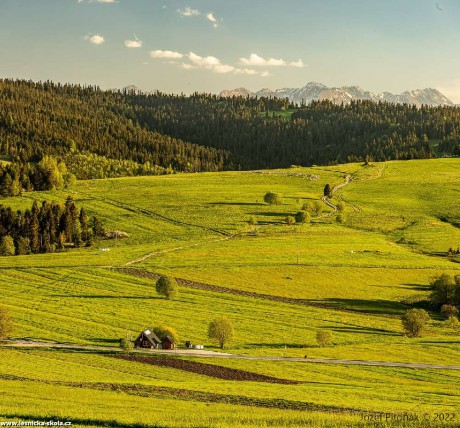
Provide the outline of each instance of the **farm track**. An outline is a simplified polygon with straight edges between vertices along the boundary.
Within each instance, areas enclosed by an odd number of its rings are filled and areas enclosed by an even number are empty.
[[[224,353],[204,350],[200,351],[181,349],[177,349],[172,351],[164,350],[151,350],[147,351],[133,350],[134,353],[153,356],[158,355],[193,358],[210,358],[233,359],[264,361],[273,361],[292,362],[322,364],[365,366],[402,368],[416,369],[439,370],[451,370],[460,371],[460,366],[452,366],[432,364],[382,361],[337,359],[317,358],[280,357],[272,356],[255,356]],[[4,348],[17,348],[28,349],[39,348],[66,349],[70,350],[108,352],[118,354],[123,351],[118,348],[87,345],[78,345],[50,342],[51,343],[19,340],[20,341],[11,341],[7,344],[0,345]]]
[[[382,314],[373,314],[363,311],[356,310],[348,308],[343,308],[306,300],[280,296],[259,293],[235,289],[214,285],[193,281],[181,278],[175,278],[177,282],[180,286],[212,292],[223,293],[278,302],[303,306],[307,306],[350,313],[364,313],[369,316],[373,316],[391,318],[397,318],[397,316]],[[150,279],[156,281],[161,275],[138,268],[112,267],[110,269],[121,273],[138,277]]]

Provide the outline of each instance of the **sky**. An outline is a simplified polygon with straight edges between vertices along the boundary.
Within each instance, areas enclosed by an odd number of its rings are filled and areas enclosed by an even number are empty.
[[[312,80],[333,87],[356,85],[376,93],[387,91],[395,93],[426,87],[437,88],[455,103],[460,103],[460,1],[452,0],[255,0],[0,0],[0,77],[55,81],[97,85],[104,89],[118,88],[133,85],[145,90],[159,90],[170,93],[213,92],[241,87],[255,91],[264,88],[302,87]]]

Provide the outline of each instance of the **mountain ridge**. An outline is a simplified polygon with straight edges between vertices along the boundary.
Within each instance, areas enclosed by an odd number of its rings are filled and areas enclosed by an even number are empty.
[[[405,91],[400,94],[395,94],[386,91],[378,94],[365,90],[358,86],[327,87],[326,85],[316,82],[310,82],[302,88],[284,88],[273,90],[266,88],[253,92],[245,88],[238,88],[231,90],[223,90],[219,95],[223,97],[241,96],[260,97],[272,97],[287,98],[292,102],[299,104],[308,104],[313,101],[322,100],[329,100],[336,104],[348,104],[353,100],[369,100],[377,102],[381,101],[386,102],[403,104],[403,103],[416,105],[418,108],[422,105],[438,106],[443,105],[452,106],[456,105],[438,90],[434,88],[417,89],[409,91]]]

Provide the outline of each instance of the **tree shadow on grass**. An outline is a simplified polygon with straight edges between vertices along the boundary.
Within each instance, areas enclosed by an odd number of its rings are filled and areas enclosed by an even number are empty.
[[[292,215],[288,213],[272,212],[253,212],[248,214],[253,215],[273,217],[285,217],[288,215]]]
[[[331,327],[330,330],[337,332],[349,333],[358,334],[375,335],[376,334],[380,335],[393,336],[402,336],[394,331],[383,329],[378,328],[362,327],[357,326],[355,327],[346,327],[338,326],[336,327]]]
[[[266,205],[262,203],[252,202],[212,202],[207,204],[208,205],[220,205],[239,206],[264,206]]]
[[[406,283],[405,283],[401,285],[403,286],[398,286],[398,288],[409,289],[417,291],[428,291],[430,290],[429,285],[425,284]]]
[[[355,311],[380,315],[387,315],[400,316],[407,310],[411,308],[411,306],[398,302],[389,300],[380,300],[382,299],[374,300],[329,298],[320,300],[317,302],[329,305],[333,307],[348,309]]]

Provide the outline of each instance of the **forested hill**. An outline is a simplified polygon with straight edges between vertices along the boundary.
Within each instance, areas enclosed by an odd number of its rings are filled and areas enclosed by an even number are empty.
[[[460,109],[455,107],[420,107],[359,101],[341,107],[327,101],[315,102],[298,110],[288,100],[245,98],[241,97],[225,98],[207,94],[182,95],[144,94],[134,91],[103,91],[95,87],[23,81],[0,80],[0,152],[23,162],[37,160],[46,155],[61,157],[77,178],[97,178],[108,176],[162,173],[169,171],[213,171],[227,169],[247,169],[285,167],[292,165],[330,164],[349,161],[427,158],[434,156],[431,146],[435,144],[441,154],[460,154]],[[294,108],[291,120],[279,116],[279,111]]]
[[[28,81],[0,80],[0,154],[9,154],[13,159],[22,161],[39,160],[45,155],[66,156],[73,153],[72,159],[66,159],[70,170],[80,178],[85,172],[80,169],[85,166],[85,155],[88,163],[101,163],[101,167],[105,167],[97,155],[113,160],[134,162],[130,163],[111,162],[109,168],[130,169],[137,169],[141,172],[156,172],[155,166],[171,169],[177,171],[217,171],[229,164],[228,154],[210,147],[203,147],[146,129],[138,124],[133,109],[126,101],[126,97],[121,93],[110,91],[103,91],[95,87],[85,87],[78,85],[64,85],[49,83],[35,83]]]

